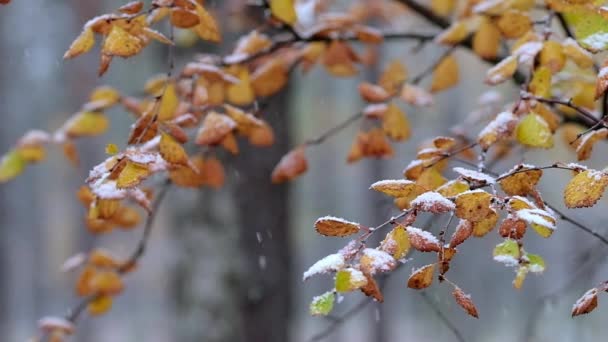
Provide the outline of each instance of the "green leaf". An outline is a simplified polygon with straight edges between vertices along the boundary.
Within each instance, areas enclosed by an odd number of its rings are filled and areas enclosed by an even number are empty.
[[[530,272],[537,273],[542,273],[545,269],[545,262],[541,256],[539,255],[527,253],[525,257],[528,261],[529,262],[527,267]]]
[[[336,273],[335,282],[335,290],[339,292],[347,292],[355,290],[367,284],[367,279],[364,274],[360,271],[356,269],[352,268],[347,268]]]
[[[598,52],[608,49],[608,20],[595,11],[581,6],[569,12],[563,14],[569,26],[574,29],[577,40],[585,49],[594,52]]]
[[[18,151],[12,150],[3,157],[0,161],[0,183],[6,182],[14,178],[23,172],[27,164],[25,159],[21,155]]]
[[[329,291],[321,295],[314,297],[310,305],[310,314],[314,316],[325,316],[332,311],[335,299],[335,295],[333,291]]]
[[[493,257],[495,261],[500,262],[508,266],[515,266],[519,264],[520,254],[520,250],[517,241],[511,239],[507,239],[501,243],[496,246],[493,252]]]

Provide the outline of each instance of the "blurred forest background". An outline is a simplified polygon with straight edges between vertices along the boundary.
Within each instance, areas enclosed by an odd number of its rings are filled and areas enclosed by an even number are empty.
[[[220,191],[172,189],[163,205],[146,254],[138,271],[128,277],[127,287],[109,314],[80,322],[74,341],[306,341],[337,321],[308,316],[310,299],[332,287],[329,277],[301,282],[302,272],[316,260],[344,246],[346,240],[320,237],[313,229],[315,218],[331,214],[372,226],[396,213],[390,200],[367,189],[374,180],[400,178],[403,168],[415,155],[416,146],[429,137],[445,134],[478,107],[478,99],[487,89],[482,80],[487,66],[467,51],[456,51],[461,65],[461,85],[437,96],[434,106],[424,110],[405,107],[415,131],[411,140],[398,146],[394,160],[366,160],[347,166],[345,159],[357,129],[355,125],[308,151],[309,173],[284,187],[269,184],[271,168],[290,147],[317,135],[356,112],[362,104],[355,88],[361,79],[372,79],[391,59],[400,59],[415,73],[442,54],[444,50],[429,45],[415,51],[413,42],[390,41],[379,46],[377,66],[363,71],[357,79],[334,79],[321,68],[292,79],[287,91],[274,99],[266,113],[280,141],[273,148],[242,152],[239,158],[227,159],[228,183]],[[512,288],[513,272],[491,260],[492,249],[500,239],[497,234],[469,241],[470,247],[452,264],[451,277],[473,295],[481,317],[474,321],[456,305],[445,287],[434,286],[421,293],[405,288],[410,269],[423,264],[424,255],[384,280],[385,304],[371,303],[337,327],[325,341],[453,341],[457,339],[435,310],[440,310],[468,341],[598,341],[608,335],[607,306],[601,305],[593,314],[577,319],[570,319],[570,306],[585,290],[607,277],[606,249],[562,221],[550,241],[532,235],[527,247],[544,257],[549,266],[541,277],[530,276],[521,292]],[[23,341],[36,331],[36,320],[43,316],[61,314],[77,300],[72,291],[75,275],[59,272],[65,258],[98,245],[126,255],[138,239],[139,230],[94,237],[83,227],[84,210],[74,195],[91,167],[104,158],[104,146],[111,142],[122,145],[133,119],[116,108],[110,113],[112,131],[102,137],[78,141],[82,166],[75,170],[56,149],[44,164],[31,168],[15,181],[0,186],[0,336],[2,341]],[[155,42],[139,56],[114,62],[110,71],[101,80],[96,76],[98,56],[94,53],[64,63],[63,53],[88,19],[121,6],[123,1],[18,0],[0,9],[0,146],[4,152],[29,128],[55,129],[86,100],[89,92],[97,85],[108,84],[127,94],[141,94],[144,80],[166,70],[166,48]],[[237,0],[207,1],[223,26],[224,42],[219,47],[198,42],[189,48],[186,35],[176,51],[178,68],[196,52],[230,52],[239,35],[252,29],[261,19]],[[558,141],[558,147],[550,151],[515,153],[493,168],[502,173],[521,160],[541,164],[575,159],[565,143]],[[545,197],[562,207],[561,195],[567,173],[548,173],[539,186]],[[598,213],[606,204],[605,198],[596,208],[567,212],[606,236],[608,232]],[[433,33],[435,29],[411,17],[397,22],[398,29]],[[333,317],[338,317],[365,299],[360,293],[353,293],[337,306]],[[508,100],[518,90],[508,83],[497,94]],[[605,146],[597,146],[597,155],[606,155]],[[334,1],[338,10],[350,1]],[[467,133],[474,134],[479,128],[466,126]]]

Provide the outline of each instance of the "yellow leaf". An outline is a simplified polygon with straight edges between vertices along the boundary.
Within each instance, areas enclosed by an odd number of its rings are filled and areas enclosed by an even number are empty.
[[[473,40],[472,44],[474,52],[483,59],[495,59],[497,56],[500,48],[501,36],[499,29],[489,19],[484,17],[477,31],[473,37]]]
[[[398,141],[402,141],[408,139],[411,135],[411,130],[409,121],[405,113],[401,111],[399,107],[393,103],[391,103],[388,108],[384,116],[383,125],[383,129],[386,135],[393,140]]]
[[[453,45],[458,44],[467,38],[469,34],[469,31],[467,23],[463,21],[457,21],[436,36],[435,41],[441,44]]]
[[[452,197],[456,196],[461,193],[470,190],[468,182],[456,179],[444,184],[435,190],[444,197]]]
[[[494,210],[490,207],[492,195],[481,190],[470,191],[462,193],[456,197],[455,201],[456,207],[456,211],[455,213],[457,217],[473,222],[481,221],[492,216],[495,214]]]
[[[566,56],[564,55],[562,46],[559,42],[555,41],[546,41],[543,46],[540,52],[539,59],[540,65],[548,67],[552,72],[552,73],[556,73],[562,70],[565,64],[566,60]]]
[[[395,94],[400,86],[407,80],[408,74],[406,67],[398,60],[392,60],[389,64],[384,70],[380,76],[378,81],[378,85],[385,89],[389,94]]]
[[[454,9],[456,2],[455,0],[431,0],[431,4],[430,5],[432,10],[436,13],[441,16],[448,16]]]
[[[593,147],[595,144],[597,142],[608,137],[608,129],[604,128],[592,131],[588,133],[581,138],[578,146],[576,150],[577,154],[577,158],[579,161],[586,160],[590,158]]]
[[[198,15],[200,20],[199,24],[195,27],[193,29],[196,33],[201,39],[217,43],[221,41],[221,35],[216,21],[214,17],[202,6],[196,1],[196,11]]]
[[[411,275],[408,280],[407,287],[414,289],[421,289],[429,287],[432,283],[435,266],[435,264],[429,264],[418,269],[414,271]]]
[[[409,251],[411,246],[408,234],[406,229],[401,225],[399,225],[387,234],[385,238],[380,245],[380,249],[390,254],[397,260],[403,259]]]
[[[26,161],[17,151],[13,150],[4,155],[0,161],[0,183],[6,182],[14,178],[20,174],[24,171],[27,164]]]
[[[503,82],[511,78],[515,73],[517,71],[518,63],[517,57],[513,56],[509,56],[488,70],[486,74],[485,83],[491,85],[495,85]]]
[[[110,310],[112,306],[112,297],[108,296],[98,296],[98,297],[92,300],[87,306],[87,307],[89,314],[94,315],[100,315]]]
[[[119,101],[121,97],[119,92],[115,89],[111,87],[107,86],[101,86],[94,89],[89,98],[90,102],[93,102],[101,108],[106,108],[111,106],[115,104]]]
[[[549,148],[553,146],[553,135],[548,125],[544,119],[538,115],[531,113],[520,121],[516,129],[516,139],[523,145],[533,147]]]
[[[95,41],[93,32],[91,28],[87,26],[80,34],[72,43],[69,48],[65,53],[63,57],[65,59],[73,58],[81,54],[88,52],[94,45]]]
[[[110,155],[114,155],[118,153],[119,151],[118,145],[111,143],[107,145],[105,150],[106,154]]]
[[[551,96],[551,87],[552,73],[550,69],[546,66],[540,66],[535,70],[531,81],[529,87],[529,91],[533,94],[537,96],[547,98]]]
[[[176,91],[174,83],[167,84],[160,100],[158,111],[158,120],[163,121],[167,121],[173,118],[177,109],[179,102]]]
[[[236,84],[231,84],[227,86],[226,93],[226,97],[228,101],[236,105],[243,106],[251,104],[255,99],[255,93],[250,81],[250,76],[249,72],[247,68],[243,66],[235,66],[231,73],[238,78],[240,82]]]
[[[182,145],[178,143],[175,139],[168,134],[163,132],[161,135],[161,140],[159,144],[159,151],[161,155],[165,160],[171,164],[187,165],[189,160],[186,152]]]
[[[441,61],[434,71],[430,91],[433,92],[438,92],[450,88],[458,83],[459,79],[459,71],[457,61],[451,54]]]
[[[501,32],[504,37],[508,39],[514,39],[519,38],[529,31],[532,27],[532,23],[529,17],[525,13],[518,11],[514,10],[510,10],[503,14],[498,20],[497,25]]]
[[[478,221],[471,221],[472,229],[472,235],[478,237],[483,237],[488,233],[495,227],[497,222],[498,222],[499,216],[494,210],[491,210],[487,216],[482,219]]]
[[[265,97],[273,95],[279,91],[286,85],[288,80],[287,69],[284,63],[278,58],[274,58],[257,69],[255,71],[251,77],[251,85],[257,97]]]
[[[119,56],[125,58],[132,56],[140,52],[143,47],[142,42],[139,38],[131,34],[118,25],[112,25],[109,35],[105,39],[102,49],[102,53],[111,56]]]
[[[564,197],[565,203],[568,208],[572,208],[591,207],[600,199],[608,183],[608,175],[602,172],[594,170],[589,170],[578,173],[567,185],[564,192]]]
[[[40,162],[46,158],[46,151],[43,145],[28,145],[24,146],[19,146],[15,149],[26,162]]]
[[[536,185],[539,181],[543,173],[542,170],[528,170],[513,174],[513,175],[500,180],[501,187],[505,193],[511,196],[517,195],[524,196],[529,194],[534,191]]]
[[[146,165],[133,162],[131,160],[127,161],[125,166],[118,176],[117,182],[116,184],[117,188],[128,188],[133,187],[137,185],[143,180],[148,177],[151,173],[149,169]]]
[[[66,134],[71,137],[96,136],[105,133],[109,125],[109,121],[103,113],[97,112],[79,112],[72,117],[66,124],[65,129]]]
[[[581,47],[575,40],[571,38],[567,38],[562,42],[563,50],[564,54],[573,61],[581,68],[591,68],[594,63],[593,59],[593,55]]]
[[[277,18],[281,21],[290,25],[294,25],[297,21],[297,16],[294,5],[294,0],[270,0],[270,7],[272,15]]]
[[[317,219],[315,223],[315,228],[319,234],[327,236],[335,236],[342,237],[350,235],[357,233],[360,229],[360,225],[358,223],[350,222],[340,218],[328,216]]]
[[[425,191],[422,187],[416,184],[415,182],[407,180],[384,180],[373,183],[369,189],[372,189],[393,197],[407,197],[414,193],[417,195]]]

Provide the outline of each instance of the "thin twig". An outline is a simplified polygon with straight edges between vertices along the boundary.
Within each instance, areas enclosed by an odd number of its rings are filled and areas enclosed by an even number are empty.
[[[462,334],[459,330],[449,319],[438,307],[435,302],[432,301],[424,291],[419,292],[420,295],[426,303],[443,323],[454,335],[458,341],[462,342],[466,342]]]
[[[321,144],[326,140],[342,130],[348,127],[352,123],[358,120],[363,117],[363,113],[356,113],[345,120],[336,125],[337,126],[332,127],[325,132],[318,136],[318,137],[307,140],[304,144],[307,145],[317,145]]]

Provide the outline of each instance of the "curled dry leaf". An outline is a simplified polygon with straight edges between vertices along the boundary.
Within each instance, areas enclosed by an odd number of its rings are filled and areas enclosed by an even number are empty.
[[[307,171],[308,167],[308,163],[305,154],[305,146],[301,146],[294,149],[282,157],[281,159],[274,169],[271,178],[273,183],[277,184],[294,179]]]
[[[461,244],[472,235],[473,231],[473,225],[469,221],[461,219],[454,232],[449,243],[449,248],[453,248]]]
[[[380,288],[377,283],[373,277],[367,274],[365,274],[367,281],[366,285],[360,288],[363,293],[367,296],[372,298],[376,301],[382,303],[384,300],[384,298]]]
[[[581,138],[576,149],[577,158],[580,161],[590,159],[593,147],[598,141],[608,138],[608,128],[600,128],[602,129],[590,131]]]
[[[459,287],[455,287],[455,288],[452,294],[458,304],[472,317],[479,318],[477,310],[472,300],[470,295],[465,294]]]
[[[335,236],[342,237],[350,235],[357,233],[360,229],[360,224],[352,222],[339,218],[330,216],[326,216],[318,219],[315,223],[315,228],[320,235],[331,236]]]
[[[597,307],[598,303],[597,292],[598,292],[596,288],[592,288],[586,292],[583,296],[579,298],[572,308],[572,317],[588,313],[592,311]]]
[[[407,227],[407,231],[411,245],[415,249],[422,252],[438,252],[442,249],[438,239],[431,233],[418,228],[412,227]]]

